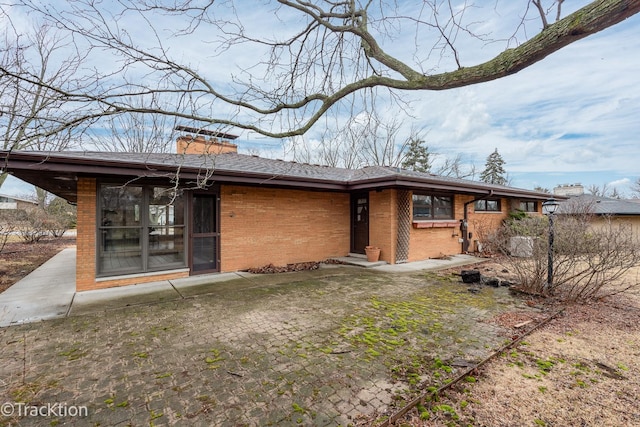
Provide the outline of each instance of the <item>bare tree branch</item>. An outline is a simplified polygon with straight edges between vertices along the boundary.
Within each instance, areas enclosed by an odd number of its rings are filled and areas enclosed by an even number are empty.
[[[467,4],[459,10],[447,0],[428,0],[424,8],[432,11],[429,19],[411,17],[400,10],[420,11],[410,2],[376,2],[369,0],[281,0],[266,2],[279,19],[297,24],[286,25],[278,35],[245,26],[241,17],[249,12],[236,7],[236,2],[149,0],[144,1],[94,2],[90,0],[71,0],[63,4],[49,5],[33,0],[14,0],[73,38],[78,52],[95,57],[108,53],[113,59],[106,70],[96,66],[82,77],[82,84],[71,85],[49,80],[11,64],[2,64],[0,71],[3,81],[13,81],[23,85],[37,85],[65,102],[70,113],[55,126],[30,132],[29,138],[36,139],[68,130],[101,117],[131,113],[161,114],[196,123],[198,127],[213,125],[239,128],[278,138],[303,135],[329,111],[363,90],[385,88],[395,91],[438,91],[482,83],[514,74],[572,43],[621,22],[640,11],[640,0],[596,0],[560,20],[562,0],[556,0],[548,10],[544,8],[541,0],[531,0],[544,24],[538,34],[482,63],[466,66],[457,44],[461,33],[477,38],[466,19]],[[418,42],[427,34],[435,35],[431,48],[417,48],[413,64],[396,51],[388,40],[400,36],[406,22],[415,23]],[[169,42],[174,38],[199,34],[205,30],[210,33],[199,49],[211,54],[203,65],[187,62]],[[228,63],[217,63],[215,59],[232,49],[257,45],[268,49],[266,56],[240,58],[236,74],[227,69]],[[434,50],[441,50],[441,58],[452,57],[456,68],[432,73],[423,72],[423,64]],[[181,94],[181,103],[172,109],[129,102],[133,98],[175,96]],[[170,38],[159,23],[177,16],[185,25],[171,29]],[[549,24],[547,16],[555,5],[556,21]],[[212,68],[226,72],[226,78],[212,73]],[[133,19],[141,27],[127,30]],[[141,32],[147,34],[144,40],[139,38]],[[431,69],[441,70],[437,62]]]

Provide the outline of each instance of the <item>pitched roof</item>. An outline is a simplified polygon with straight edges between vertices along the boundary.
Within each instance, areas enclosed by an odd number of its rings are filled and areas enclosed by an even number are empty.
[[[577,210],[592,213],[596,215],[640,215],[640,203],[622,199],[616,199],[585,194],[583,195],[574,197],[562,203],[559,208],[559,213],[571,213]]]
[[[263,158],[256,156],[233,153],[214,155],[194,155],[154,153],[96,152],[71,152],[0,151],[0,160],[3,168],[24,180],[73,201],[76,193],[75,182],[78,176],[109,176],[163,178],[178,176],[186,181],[201,180],[204,176],[211,182],[251,184],[344,191],[398,187],[404,188],[447,191],[468,194],[506,196],[543,200],[550,196],[545,193],[469,180],[447,177],[383,166],[374,166],[357,169],[349,169]]]

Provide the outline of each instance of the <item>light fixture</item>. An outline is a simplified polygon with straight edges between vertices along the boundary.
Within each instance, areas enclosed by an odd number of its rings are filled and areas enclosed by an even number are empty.
[[[545,293],[549,294],[553,292],[553,263],[554,229],[554,215],[560,205],[557,200],[552,197],[543,203],[542,208],[543,213],[549,217],[549,236],[548,255],[547,278],[547,282],[544,288]]]
[[[555,214],[559,206],[559,204],[557,200],[553,198],[550,198],[544,202],[542,206],[542,210],[543,214],[547,215],[551,215]]]

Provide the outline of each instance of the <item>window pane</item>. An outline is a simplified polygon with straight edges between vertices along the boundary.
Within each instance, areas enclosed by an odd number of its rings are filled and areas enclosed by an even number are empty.
[[[183,264],[185,260],[184,253],[184,227],[149,227],[149,268],[155,268],[167,266],[178,263]]]
[[[153,187],[150,195],[149,206],[149,224],[162,226],[171,225],[184,225],[184,198],[181,190],[177,191],[173,188]]]
[[[123,228],[112,227],[101,229],[101,248],[99,258],[99,271],[103,273],[107,272],[137,270],[142,269],[142,264],[140,230],[139,228]]]
[[[500,201],[494,200],[487,200],[487,211],[500,211],[499,202]]]
[[[533,201],[526,201],[520,203],[520,210],[524,211],[525,212],[536,212],[537,210],[537,202]]]
[[[431,196],[421,195],[417,195],[413,194],[413,216],[415,220],[426,219],[432,219],[432,203]]]
[[[124,226],[137,226],[141,225],[140,210],[142,203],[142,187],[115,185],[106,185],[101,187],[101,199],[102,215],[100,219],[100,224],[105,227]]]
[[[448,219],[453,218],[453,214],[452,197],[439,197],[433,196],[434,214],[434,219]]]
[[[485,211],[486,209],[486,200],[477,200],[474,205],[474,209],[477,211]]]

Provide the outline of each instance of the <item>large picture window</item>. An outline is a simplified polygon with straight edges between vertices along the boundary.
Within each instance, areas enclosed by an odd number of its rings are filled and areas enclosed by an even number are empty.
[[[422,194],[413,194],[413,221],[428,220],[449,219],[453,219],[453,197],[449,196],[430,195]]]
[[[98,275],[109,275],[144,272],[172,268],[186,267],[185,248],[185,206],[182,191],[167,187],[132,185],[102,184],[99,193],[98,238]]]

